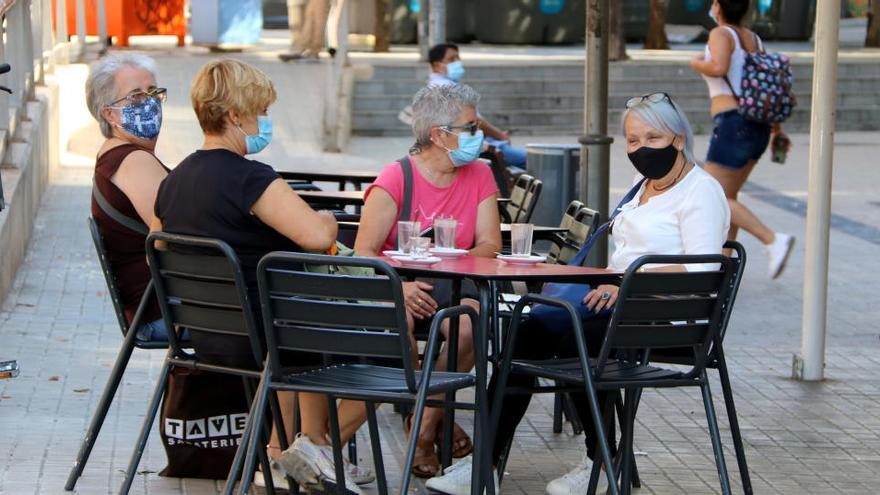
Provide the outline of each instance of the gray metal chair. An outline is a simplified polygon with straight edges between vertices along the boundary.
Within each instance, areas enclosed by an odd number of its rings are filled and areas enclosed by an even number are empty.
[[[126,317],[116,282],[116,277],[107,258],[104,242],[94,218],[89,217],[87,221],[90,233],[118,323],[124,339],[111,372],[82,442],[76,459],[65,485],[65,490],[69,491],[73,490],[86,465],[132,354],[135,348],[151,350],[168,348],[168,342],[143,340],[137,337],[137,330],[144,324],[142,316],[154,296],[153,284],[151,280],[130,323]]]
[[[365,401],[379,493],[388,493],[379,441],[374,404],[383,402],[413,404],[415,409],[412,431],[419,431],[425,405],[440,406],[448,403],[442,400],[428,400],[428,396],[456,391],[475,385],[475,377],[467,373],[434,371],[433,360],[427,360],[423,371],[416,370],[411,359],[411,345],[407,330],[401,282],[394,269],[381,260],[279,252],[266,255],[259,263],[258,278],[269,359],[254,406],[255,421],[259,423],[264,413],[266,398],[269,392],[283,390],[326,394],[330,413],[330,427],[337,481],[344,479],[336,399],[343,398]],[[338,356],[352,356],[399,361],[401,368],[366,364],[339,364],[299,373],[283,368],[279,362],[280,350],[307,352]],[[439,343],[439,327],[444,319],[466,315],[477,325],[477,313],[466,305],[439,310],[433,321],[425,354],[433,356]],[[312,265],[371,268],[376,275],[369,276],[317,273],[305,269]],[[400,490],[401,495],[408,492],[417,436],[411,434]],[[455,408],[479,410],[485,402],[485,391],[476,390],[474,403],[453,402]],[[258,442],[250,441],[244,476],[251,471]],[[250,479],[244,478],[241,485],[242,494],[247,490]],[[480,436],[483,426],[478,418],[475,425]],[[340,494],[344,489],[344,483],[337,483]]]
[[[721,336],[725,312],[729,311],[734,267],[729,258],[720,255],[654,256],[639,257],[626,271],[598,358],[590,359],[584,340],[580,318],[568,302],[537,295],[524,296],[517,304],[500,371],[498,387],[494,403],[499,404],[503,393],[524,392],[520,390],[505,390],[508,375],[514,372],[565,383],[574,391],[585,391],[589,399],[603,461],[594,463],[588,493],[595,493],[601,465],[612,466],[595,395],[595,390],[623,390],[625,394],[623,406],[624,416],[621,426],[621,450],[618,454],[619,464],[606,472],[611,493],[617,494],[616,476],[621,476],[619,493],[629,494],[634,469],[632,444],[635,415],[640,391],[644,388],[695,386],[701,388],[709,429],[723,494],[730,494],[730,486],[706,370],[713,349]],[[565,307],[571,315],[579,354],[579,358],[513,362],[512,355],[523,308],[533,301]],[[654,350],[692,348],[692,361],[688,370],[660,368],[651,361]],[[643,266],[654,264],[699,264],[718,263],[720,270],[684,272],[638,272]],[[527,389],[529,393],[559,391],[559,386]],[[493,411],[492,424],[496,426],[500,412]]]
[[[528,174],[523,174],[518,177],[510,194],[509,201],[500,208],[500,212],[502,220],[507,223],[528,223],[530,220],[535,208],[543,187],[543,182]]]

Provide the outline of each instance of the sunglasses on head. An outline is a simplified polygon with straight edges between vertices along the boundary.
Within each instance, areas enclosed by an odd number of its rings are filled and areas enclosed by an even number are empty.
[[[645,101],[652,103],[658,103],[662,101],[667,101],[673,108],[677,109],[671,97],[665,92],[657,92],[630,98],[626,102],[624,107],[628,109]]]
[[[475,121],[465,125],[455,126],[451,125],[441,126],[439,128],[445,131],[452,133],[453,130],[458,129],[463,129],[467,131],[470,135],[474,136],[479,129],[479,121]]]

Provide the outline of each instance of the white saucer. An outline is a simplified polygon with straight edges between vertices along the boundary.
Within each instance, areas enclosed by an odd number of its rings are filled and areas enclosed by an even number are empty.
[[[409,256],[407,255],[401,251],[397,250],[386,250],[381,252],[383,255],[388,257],[403,256]]]
[[[499,259],[509,264],[526,265],[533,265],[544,262],[546,260],[546,256],[536,255],[525,256],[503,255],[497,255],[497,259]]]
[[[443,260],[438,257],[433,256],[417,258],[414,258],[408,255],[402,255],[400,256],[392,256],[392,260],[393,259],[404,265],[415,266],[429,266],[437,263]]]
[[[451,248],[444,248],[434,247],[429,250],[430,253],[439,257],[446,258],[456,258],[467,254],[468,250],[463,249]]]

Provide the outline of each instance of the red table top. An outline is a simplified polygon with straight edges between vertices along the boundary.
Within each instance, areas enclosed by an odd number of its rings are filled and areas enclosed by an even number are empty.
[[[396,260],[383,256],[382,259],[390,264],[398,272],[409,275],[442,278],[462,278],[488,280],[547,281],[587,282],[594,283],[617,280],[622,276],[623,272],[590,267],[573,266],[541,263],[529,266],[509,264],[497,259],[471,256],[464,256],[453,259],[445,259],[431,266],[404,266]]]

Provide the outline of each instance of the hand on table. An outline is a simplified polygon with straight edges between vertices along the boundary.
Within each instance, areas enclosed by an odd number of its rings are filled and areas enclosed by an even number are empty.
[[[419,281],[403,283],[404,300],[407,310],[411,312],[416,319],[424,319],[432,317],[436,313],[438,305],[435,300],[431,297],[429,291],[433,290],[433,286],[427,283]]]
[[[584,298],[583,302],[590,311],[597,313],[604,309],[610,308],[615,304],[618,295],[619,287],[614,285],[606,284],[605,285],[601,285],[589,292]]]

